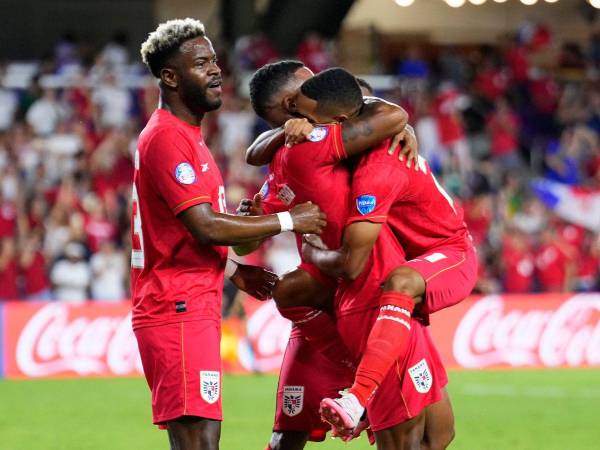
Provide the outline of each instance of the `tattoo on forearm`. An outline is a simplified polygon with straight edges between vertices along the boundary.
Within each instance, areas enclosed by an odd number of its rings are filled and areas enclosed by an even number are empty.
[[[342,126],[342,139],[345,144],[351,141],[360,136],[368,136],[373,133],[373,129],[369,123],[365,121],[363,121],[356,123],[352,124],[348,123]]]

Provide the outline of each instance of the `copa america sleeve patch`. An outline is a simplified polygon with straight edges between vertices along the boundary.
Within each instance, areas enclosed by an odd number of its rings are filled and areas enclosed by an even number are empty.
[[[376,207],[376,197],[372,195],[362,195],[356,198],[356,205],[357,209],[362,215],[366,215],[372,212]]]
[[[318,142],[324,140],[328,133],[328,131],[327,127],[315,127],[312,131],[307,137],[308,140],[312,142]]]
[[[187,185],[192,184],[196,181],[196,175],[194,170],[192,166],[187,162],[182,162],[177,165],[175,169],[175,177],[179,183]]]
[[[263,199],[266,198],[269,192],[269,180],[265,181],[260,190],[259,193]]]
[[[301,412],[303,408],[304,392],[304,386],[284,386],[283,391],[283,408],[283,412],[288,416],[292,417],[297,415]]]
[[[426,360],[423,359],[407,370],[412,380],[414,385],[417,392],[422,394],[426,393],[430,390],[432,385],[433,379]]]
[[[210,404],[214,404],[219,399],[220,391],[220,373],[217,371],[200,371],[200,392],[201,396],[206,402]]]

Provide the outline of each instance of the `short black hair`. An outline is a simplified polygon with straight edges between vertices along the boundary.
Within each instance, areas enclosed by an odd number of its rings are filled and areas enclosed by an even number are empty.
[[[285,60],[274,63],[266,64],[254,73],[249,83],[250,97],[252,106],[257,115],[264,119],[271,100],[274,94],[287,84],[293,74],[299,69],[305,66],[301,61]]]
[[[372,95],[374,92],[374,90],[372,86],[364,79],[360,77],[356,77],[356,79],[360,87],[364,88]]]
[[[302,84],[301,89],[302,94],[318,102],[317,109],[328,108],[341,108],[349,110],[357,110],[362,106],[363,98],[360,88],[355,76],[349,72],[341,68],[332,68],[321,72],[312,78],[307,80]]]

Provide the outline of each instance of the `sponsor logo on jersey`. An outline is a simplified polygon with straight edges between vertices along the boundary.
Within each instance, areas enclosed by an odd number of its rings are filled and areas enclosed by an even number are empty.
[[[208,171],[209,169],[209,163],[201,163],[201,172],[203,173]]]
[[[301,412],[303,408],[304,392],[304,386],[284,386],[283,391],[283,410],[284,414],[291,417],[295,416]]]
[[[220,392],[220,373],[217,371],[200,371],[200,390],[201,396],[207,403],[212,404],[216,402],[219,398]]]
[[[412,380],[415,387],[416,391],[423,394],[429,392],[432,385],[433,379],[426,360],[423,359],[407,370]]]
[[[266,198],[269,192],[269,182],[267,181],[265,181],[260,190],[259,193],[263,199]]]
[[[285,204],[289,206],[295,198],[295,194],[292,190],[288,185],[284,184],[279,190],[277,196],[277,198],[283,202]]]
[[[193,168],[190,164],[186,162],[181,162],[183,163],[178,164],[175,170],[175,176],[178,182],[182,184],[188,185],[194,183],[196,180],[196,176],[195,172]]]
[[[312,131],[307,137],[308,140],[312,142],[317,142],[321,141],[326,138],[326,137],[328,133],[328,129],[325,127],[315,127]]]
[[[359,212],[363,215],[369,214],[375,209],[376,205],[376,197],[372,195],[362,195],[356,198],[356,205]]]

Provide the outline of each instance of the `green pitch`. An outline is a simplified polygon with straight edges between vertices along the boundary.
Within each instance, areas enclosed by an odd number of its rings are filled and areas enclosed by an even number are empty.
[[[457,436],[450,448],[454,450],[591,450],[600,448],[600,370],[557,370],[549,371],[451,372],[449,390],[455,407]],[[80,380],[20,381],[0,381],[0,450],[88,450],[133,450],[168,449],[166,434],[150,425],[150,399],[147,387],[143,379],[86,379]],[[226,416],[223,428],[221,446],[222,450],[263,450],[269,436],[273,413],[276,378],[272,376],[229,376],[224,379],[224,407]],[[320,444],[310,444],[307,449],[370,449],[364,437],[346,446],[340,442],[330,440]]]

